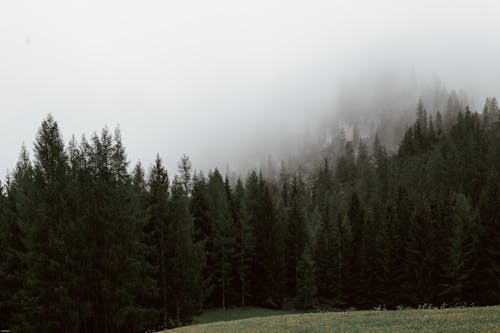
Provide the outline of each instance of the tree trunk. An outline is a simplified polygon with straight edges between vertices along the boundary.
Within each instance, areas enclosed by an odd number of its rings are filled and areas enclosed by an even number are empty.
[[[108,260],[107,255],[108,257],[107,250],[107,241],[105,238],[104,245],[104,288],[107,288],[107,264]],[[103,313],[104,319],[104,333],[108,333],[108,310],[107,301],[106,297],[104,297],[103,304],[104,309]]]
[[[177,322],[177,326],[180,326],[181,325],[180,314],[180,305],[179,298],[177,295],[176,302],[176,312]]]
[[[241,306],[244,307],[245,307],[245,281],[243,277],[242,281],[242,285],[241,300],[242,301]]]
[[[161,287],[162,291],[163,319],[163,324],[166,328],[168,325],[168,319],[167,298],[166,280],[165,261],[165,254],[163,246],[163,242],[162,241],[161,258],[161,280],[162,285]]]
[[[225,309],[225,261],[223,256],[222,265],[222,307],[224,311]]]

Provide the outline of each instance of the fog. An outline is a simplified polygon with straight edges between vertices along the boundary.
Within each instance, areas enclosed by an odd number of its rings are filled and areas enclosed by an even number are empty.
[[[141,160],[147,167],[159,151],[170,170],[175,170],[181,154],[189,154],[196,168],[209,169],[217,166],[223,170],[257,166],[271,154],[278,159],[285,158],[326,126],[341,119],[364,119],[382,111],[393,112],[416,104],[418,98],[430,87],[464,92],[472,108],[479,109],[487,96],[500,95],[500,4],[495,1],[303,1],[117,1],[39,1],[5,0],[0,3],[0,174],[14,167],[23,141],[30,149],[39,124],[48,113],[52,113],[61,126],[65,140],[98,131],[104,126],[120,126],[131,163]]]

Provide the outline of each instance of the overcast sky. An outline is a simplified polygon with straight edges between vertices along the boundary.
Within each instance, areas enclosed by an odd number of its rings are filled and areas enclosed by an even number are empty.
[[[271,1],[202,1],[48,0],[1,0],[0,5],[0,175],[14,166],[23,141],[30,149],[40,122],[48,113],[52,113],[61,126],[66,141],[72,135],[89,134],[106,126],[120,125],[131,163],[141,160],[148,167],[158,151],[162,155],[170,170],[174,169],[181,154],[187,152],[196,168],[236,166],[241,160],[263,157],[275,150],[276,144],[315,126],[325,114],[336,112],[336,98],[343,80],[363,80],[365,73],[381,71],[416,71],[422,76],[438,76],[449,89],[464,90],[482,100],[485,96],[500,95],[500,5],[498,1]]]

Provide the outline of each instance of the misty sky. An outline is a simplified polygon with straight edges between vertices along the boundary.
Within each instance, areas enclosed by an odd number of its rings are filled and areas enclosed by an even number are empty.
[[[187,152],[196,168],[233,167],[243,162],[249,164],[287,145],[295,145],[300,133],[312,130],[328,114],[336,112],[336,101],[344,81],[352,89],[359,85],[359,94],[369,93],[370,87],[365,81],[379,73],[415,73],[424,78],[437,77],[450,89],[464,90],[480,102],[487,96],[500,95],[500,4],[496,1],[237,1],[127,1],[123,0],[75,1],[1,0],[0,5],[0,175],[13,168],[23,141],[31,149],[37,128],[47,114],[52,113],[61,126],[66,141],[73,133],[79,138],[103,127],[120,125],[131,163],[141,160],[147,168],[157,152],[161,154],[172,173],[181,154]]]

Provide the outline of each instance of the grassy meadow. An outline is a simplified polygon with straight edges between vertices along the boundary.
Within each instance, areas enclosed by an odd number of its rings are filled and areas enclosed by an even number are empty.
[[[238,309],[223,311],[208,311],[195,320],[198,324],[175,329],[171,332],[180,333],[213,332],[313,332],[464,332],[500,332],[500,306],[487,307],[465,308],[404,310],[392,311],[358,311],[315,313],[291,313],[287,311],[282,311],[253,308],[243,310]]]

